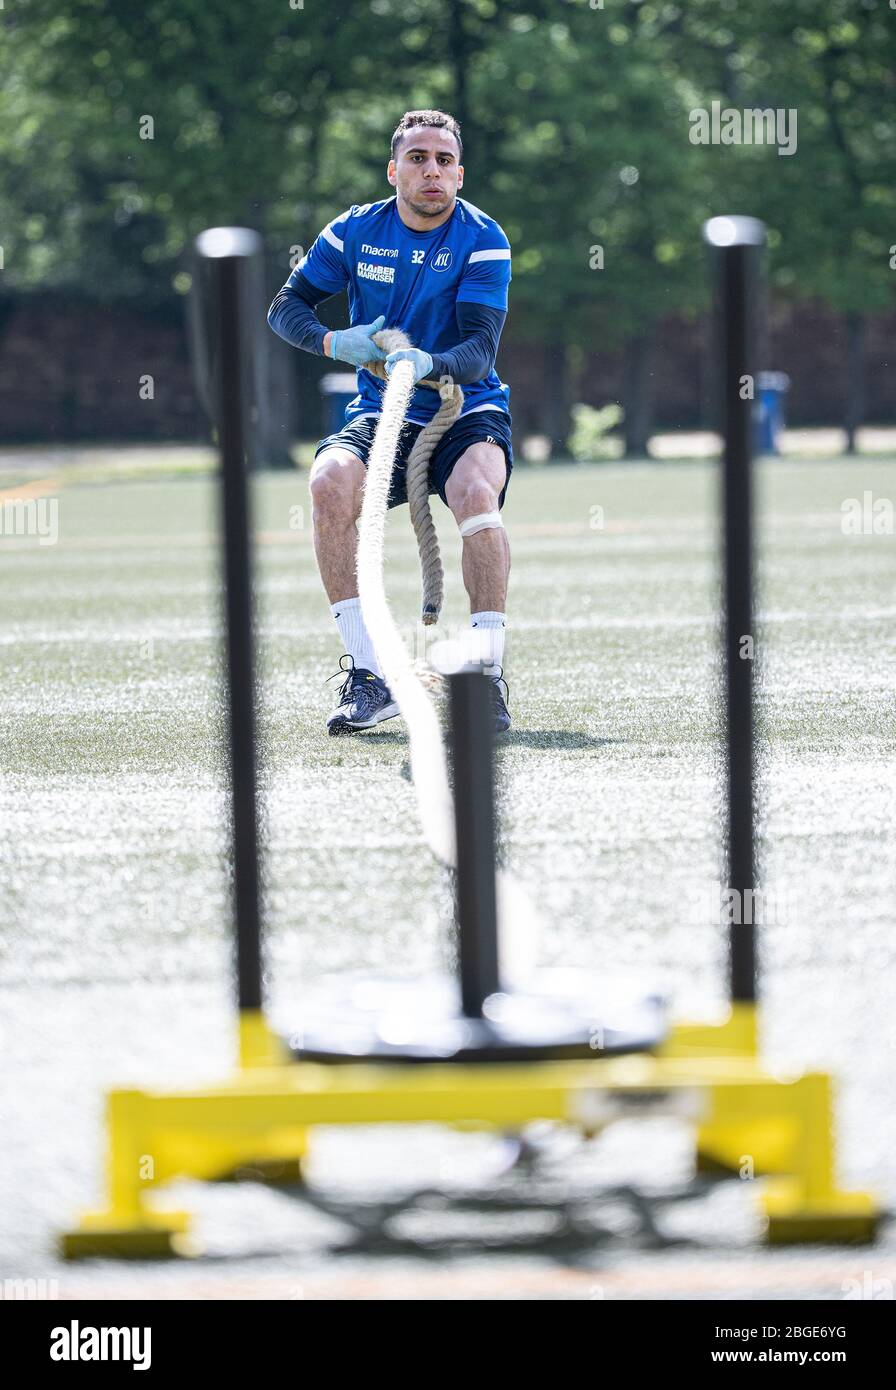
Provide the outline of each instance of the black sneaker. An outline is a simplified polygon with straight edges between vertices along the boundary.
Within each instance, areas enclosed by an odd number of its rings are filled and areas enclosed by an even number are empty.
[[[505,732],[510,728],[511,718],[501,689],[502,685],[509,699],[509,688],[503,678],[502,670],[498,667],[499,675],[491,677],[492,684],[491,693],[492,708],[494,720],[494,732],[497,735]]]
[[[399,706],[394,700],[384,680],[367,669],[355,667],[353,658],[345,653],[340,659],[340,671],[327,679],[333,679],[345,672],[345,678],[339,691],[337,707],[329,717],[327,723],[328,731],[331,736],[369,728],[400,713]],[[347,669],[343,664],[346,659],[350,660],[351,666]]]

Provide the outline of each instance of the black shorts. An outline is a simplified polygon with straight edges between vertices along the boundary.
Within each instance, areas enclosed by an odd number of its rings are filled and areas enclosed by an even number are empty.
[[[470,445],[483,441],[496,443],[504,450],[508,474],[498,500],[499,509],[503,504],[513,465],[511,418],[507,412],[498,409],[475,411],[459,418],[438,443],[429,464],[429,494],[437,493],[447,505],[445,487],[457,460]],[[355,454],[366,466],[379,416],[365,416],[347,424],[339,431],[321,440],[315,451],[315,458],[326,448],[339,447]],[[407,502],[406,467],[408,456],[423,426],[406,420],[399,435],[398,455],[393,474],[388,504],[390,508]]]

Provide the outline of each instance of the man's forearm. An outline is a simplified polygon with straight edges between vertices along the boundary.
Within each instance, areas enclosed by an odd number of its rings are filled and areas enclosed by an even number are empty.
[[[481,335],[476,335],[449,352],[441,354],[431,354],[433,362],[431,376],[438,379],[444,376],[450,377],[456,384],[463,385],[483,380],[491,369],[494,360],[490,352],[487,339]]]
[[[443,353],[433,354],[433,377],[450,376],[459,386],[484,380],[494,366],[501,333],[506,316],[505,312],[474,303],[457,304],[456,315],[462,341],[455,347]]]
[[[299,274],[293,277],[294,283],[287,283],[276,295],[269,309],[267,319],[270,326],[280,337],[293,346],[320,355],[328,355],[332,335],[320,322],[316,312],[316,304],[329,296]]]

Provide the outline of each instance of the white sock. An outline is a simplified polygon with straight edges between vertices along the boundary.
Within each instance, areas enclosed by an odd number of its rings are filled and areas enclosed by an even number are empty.
[[[484,663],[485,674],[497,676],[503,668],[506,622],[505,614],[493,611],[483,611],[471,614],[471,628],[475,630],[474,645],[475,659]]]
[[[373,644],[363,619],[360,598],[355,596],[332,605],[331,610],[338,627],[345,651],[353,658],[355,667],[369,670],[382,679],[383,672],[377,660]]]

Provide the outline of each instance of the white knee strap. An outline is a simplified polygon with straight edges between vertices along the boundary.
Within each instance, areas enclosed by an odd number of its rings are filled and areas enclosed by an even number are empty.
[[[459,525],[460,537],[464,538],[481,530],[489,528],[503,528],[503,523],[500,512],[485,513],[468,518]]]

